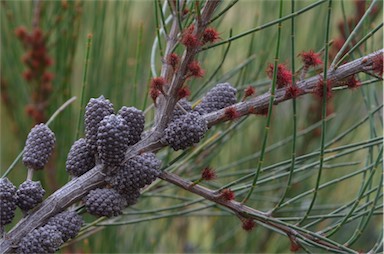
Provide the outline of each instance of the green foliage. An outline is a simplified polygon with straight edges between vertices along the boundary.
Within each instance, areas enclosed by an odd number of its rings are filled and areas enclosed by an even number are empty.
[[[350,249],[368,251],[375,247],[380,250],[382,234],[382,127],[382,88],[380,79],[364,73],[357,76],[364,86],[354,90],[336,89],[332,99],[327,102],[324,139],[321,147],[321,119],[322,102],[310,94],[295,100],[296,119],[293,115],[292,100],[273,106],[268,137],[255,187],[246,204],[258,210],[271,213],[274,218],[324,235],[343,246],[345,242]],[[54,74],[53,88],[44,105],[46,119],[69,98],[75,96],[79,99],[59,115],[51,125],[57,139],[54,155],[46,170],[36,174],[49,194],[70,180],[65,170],[66,155],[76,138],[77,124],[82,105],[91,98],[103,95],[113,103],[116,111],[123,106],[134,106],[146,112],[146,127],[150,127],[155,113],[148,94],[149,78],[159,75],[162,62],[160,49],[164,50],[166,41],[158,27],[168,24],[169,6],[162,1],[41,1],[40,27],[47,36],[48,52],[54,63],[48,70]],[[299,78],[302,63],[296,55],[303,51],[323,52],[326,30],[335,42],[341,36],[337,25],[359,14],[353,1],[333,1],[329,27],[326,22],[328,1],[299,1],[295,3],[296,14],[292,13],[291,2],[283,1],[282,19],[278,19],[280,2],[276,1],[238,1],[224,1],[216,13],[231,7],[211,24],[220,34],[221,40],[205,47],[198,57],[206,76],[187,81],[194,102],[201,98],[208,89],[219,82],[230,82],[239,90],[239,101],[246,86],[253,85],[257,95],[269,91],[271,83],[265,72],[267,65],[274,62],[276,47],[280,46],[278,62],[286,64],[290,69],[294,63]],[[122,217],[107,220],[86,216],[87,225],[73,244],[63,248],[61,252],[133,252],[289,252],[290,238],[260,224],[251,232],[242,231],[240,220],[227,210],[168,183],[158,180],[146,189],[136,205],[125,210]],[[163,162],[163,170],[170,171],[193,181],[199,179],[202,168],[209,166],[215,169],[218,177],[215,181],[200,183],[212,189],[230,188],[236,192],[236,200],[243,200],[249,192],[262,152],[262,142],[267,119],[262,116],[251,115],[244,118],[212,127],[204,139],[194,148],[177,152],[167,147],[158,153]],[[27,134],[35,122],[27,114],[25,108],[30,103],[37,85],[26,81],[22,75],[25,66],[21,59],[26,52],[15,34],[16,27],[23,26],[31,32],[34,18],[34,2],[14,1],[2,1],[0,10],[1,28],[1,88],[2,92],[1,123],[1,171],[5,171],[23,148]],[[371,33],[381,23],[379,15],[367,15],[351,41],[355,43],[370,34],[362,44],[347,55],[347,61],[380,49],[383,38],[382,27]],[[27,171],[19,161],[8,177],[17,185],[24,181]],[[83,102],[81,98],[85,61],[89,61]],[[317,252],[326,250],[308,245],[303,251]],[[86,58],[88,34],[92,34],[89,58]],[[195,10],[194,2],[188,2],[187,7],[192,14]],[[186,28],[193,19],[188,18],[179,25]],[[174,51],[180,55],[185,48],[179,44]],[[295,161],[292,165],[292,147],[295,143]],[[282,25],[279,41],[277,25],[280,21]],[[320,70],[309,70],[308,76],[312,76]],[[315,201],[313,196],[316,183],[318,187]],[[319,157],[322,152],[324,157],[321,167]],[[331,44],[329,48],[331,55],[335,47]],[[80,136],[84,135],[81,121]],[[312,201],[312,210],[306,214]],[[350,34],[350,28],[345,27],[346,33]]]

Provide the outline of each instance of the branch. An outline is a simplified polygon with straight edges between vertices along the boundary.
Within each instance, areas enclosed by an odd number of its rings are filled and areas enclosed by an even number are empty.
[[[0,241],[0,253],[5,253],[14,252],[13,245],[17,245],[21,238],[34,229],[43,225],[49,218],[62,211],[82,198],[91,190],[97,187],[105,185],[103,172],[105,169],[102,165],[98,165],[80,177],[73,179],[54,193],[26,217],[19,221],[8,234],[7,236]],[[175,175],[163,172],[161,176],[162,179],[226,207],[236,212],[245,217],[251,214],[254,218],[267,224],[284,232],[292,234],[294,233],[291,228],[281,228],[281,222],[268,216],[264,213],[234,202],[222,202],[216,198],[217,193],[203,187],[196,185],[192,188],[189,183]],[[362,72],[369,71],[372,67],[372,59],[383,54],[384,48],[378,51],[345,64],[334,70],[329,70],[329,78],[335,84],[349,76]],[[161,132],[156,141],[151,135],[130,148],[127,152],[126,156],[126,160],[142,152],[157,151],[165,146],[159,141],[162,134]],[[251,113],[249,109],[259,110],[268,106],[270,93],[269,92],[245,102],[241,102],[233,106],[243,116]],[[225,120],[224,115],[224,109],[202,116],[208,121],[209,126],[213,126]],[[297,85],[307,93],[311,92],[322,74],[301,81]],[[283,88],[276,91],[276,104],[289,99],[285,97],[285,89]],[[299,234],[298,237],[309,239]],[[307,232],[310,235],[315,233]],[[296,230],[303,230],[299,228]]]

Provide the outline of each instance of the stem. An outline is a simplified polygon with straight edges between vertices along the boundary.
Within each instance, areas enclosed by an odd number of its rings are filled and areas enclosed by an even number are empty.
[[[277,78],[278,65],[280,49],[281,29],[282,25],[279,21],[278,28],[277,45],[276,47],[274,65],[273,74],[273,78],[270,97],[269,98],[268,112],[267,119],[265,127],[264,135],[261,152],[254,178],[250,189],[245,197],[242,202],[243,203],[247,202],[256,187],[256,183],[258,179],[260,170],[261,170],[264,159],[265,150],[267,145],[267,141],[269,132],[272,113],[273,104],[275,99],[275,94]],[[279,20],[282,16],[283,4],[283,0],[280,0],[279,11]]]
[[[313,194],[313,197],[307,211],[303,217],[298,224],[302,224],[306,219],[310,213],[313,207],[317,197],[319,187],[323,168],[324,156],[325,145],[326,125],[326,118],[327,110],[326,112],[327,100],[328,76],[327,78],[328,71],[327,67],[328,65],[328,55],[329,45],[330,25],[332,6],[332,0],[328,0],[328,9],[327,20],[324,45],[325,45],[324,63],[323,82],[323,86],[322,109],[322,130],[321,134],[320,155],[320,159],[317,179],[316,182]]]
[[[83,118],[85,107],[85,89],[87,85],[87,80],[88,66],[90,57],[90,53],[92,38],[92,34],[88,34],[87,42],[86,47],[86,53],[84,67],[83,77],[81,93],[81,98],[79,116],[77,126],[76,137],[76,141],[80,136],[80,129]]]

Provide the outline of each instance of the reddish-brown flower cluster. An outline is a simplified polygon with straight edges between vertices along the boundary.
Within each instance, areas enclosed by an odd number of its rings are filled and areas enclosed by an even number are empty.
[[[155,105],[156,107],[156,100],[160,94],[161,92],[159,90],[152,88],[150,88],[149,93],[149,94]]]
[[[150,88],[149,92],[150,96],[154,102],[154,103],[156,107],[156,100],[158,96],[162,93],[164,94],[164,86],[165,86],[167,82],[166,81],[163,77],[156,77],[152,79],[150,84]]]
[[[304,91],[300,88],[295,85],[290,85],[286,87],[285,99],[286,98],[295,98],[304,93]]]
[[[173,70],[175,71],[179,63],[179,57],[176,53],[173,53],[169,54],[166,58],[166,63],[171,66],[172,66]]]
[[[312,50],[311,50],[307,52],[302,52],[298,55],[301,56],[302,61],[304,64],[304,68],[315,67],[318,65],[322,64],[322,62],[320,58],[320,54],[316,53]]]
[[[301,247],[296,241],[292,241],[291,239],[290,251],[295,252],[297,252]]]
[[[153,89],[160,91],[162,93],[164,93],[164,87],[166,84],[166,80],[162,77],[156,77],[151,80],[151,85],[149,86]]]
[[[228,201],[234,200],[235,198],[235,193],[230,189],[225,189],[221,191],[220,197],[225,200]]]
[[[206,181],[210,181],[216,179],[217,177],[215,170],[210,167],[205,167],[207,168],[204,168],[201,174],[201,179],[202,179]]]
[[[26,113],[33,118],[36,123],[42,122],[45,120],[44,113],[44,107],[42,106],[52,92],[52,81],[54,77],[52,73],[47,71],[47,68],[53,64],[53,59],[49,56],[46,44],[47,39],[40,28],[34,28],[32,32],[28,33],[25,27],[18,27],[15,31],[16,37],[22,42],[23,46],[27,51],[22,58],[22,62],[26,65],[27,69],[22,74],[24,79],[33,85],[32,103],[25,108]]]
[[[194,33],[195,28],[193,24],[187,28],[184,32],[181,39],[181,43],[189,49],[192,49],[197,47],[201,45],[201,43],[197,37]]]
[[[236,109],[235,107],[227,107],[224,112],[224,118],[228,120],[233,120],[239,117],[240,115]]]
[[[329,99],[332,97],[332,85],[331,80],[327,80],[326,82],[323,81],[323,78],[320,78],[318,81],[314,90],[314,93],[317,97],[322,98],[323,98],[324,94],[324,83],[327,83],[326,84],[326,98]]]
[[[213,43],[219,40],[220,40],[219,33],[213,28],[206,28],[203,33],[202,38],[202,43],[204,44],[209,43]]]
[[[256,92],[255,88],[251,86],[248,86],[244,91],[244,95],[242,100],[243,102],[246,98],[251,96],[255,94]]]
[[[384,56],[381,54],[379,55],[378,55],[374,57],[373,56],[372,62],[373,60],[372,64],[372,68],[373,72],[374,72],[380,76],[383,76],[383,60]]]
[[[179,89],[178,92],[178,99],[180,99],[188,97],[191,93],[189,89],[187,88],[189,87],[183,87]]]
[[[347,78],[346,83],[347,86],[352,89],[360,87],[361,85],[360,81],[357,79],[356,79],[355,75],[350,76],[352,77]]]
[[[281,88],[287,85],[292,83],[292,72],[283,64],[278,64],[277,75],[277,81],[276,79],[277,88]],[[273,64],[269,64],[266,70],[266,72],[269,78],[272,79],[273,79],[274,66]]]
[[[249,231],[248,232],[252,230],[256,225],[255,221],[251,219],[246,219],[242,220],[242,227],[245,231]]]
[[[195,77],[203,77],[203,76],[205,73],[203,69],[201,67],[199,62],[195,60],[188,64],[188,75],[186,76],[191,77],[191,76]]]

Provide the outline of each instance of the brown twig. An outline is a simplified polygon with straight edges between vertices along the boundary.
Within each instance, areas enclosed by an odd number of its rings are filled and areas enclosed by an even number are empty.
[[[70,181],[60,189],[54,193],[32,212],[26,217],[19,221],[17,225],[8,233],[7,237],[0,240],[0,253],[8,253],[14,251],[13,245],[18,243],[22,237],[32,230],[44,224],[48,219],[76,202],[86,195],[89,191],[99,186],[105,185],[104,179],[103,166],[97,165],[85,174]],[[206,198],[220,205],[222,205],[240,214],[244,217],[250,216],[270,226],[286,233],[292,234],[299,238],[315,241],[316,234],[306,231],[296,235],[292,227],[283,227],[279,220],[269,217],[264,213],[240,204],[237,201],[225,202],[217,198],[217,193],[198,185],[191,186],[191,182],[185,180],[175,175],[163,172],[161,178],[166,181],[181,187],[191,192]],[[382,56],[384,52],[384,48],[378,51],[345,64],[341,66],[336,70],[330,71],[328,77],[334,81],[338,81],[357,73],[364,72],[371,69],[374,57]],[[146,138],[130,148],[126,154],[126,160],[141,152],[156,151],[165,146],[160,142],[161,132],[149,138]],[[247,101],[233,105],[241,116],[252,113],[249,109],[251,108],[256,111],[265,108],[268,104],[270,93],[267,93]],[[223,109],[203,116],[207,120],[209,127],[226,120],[224,116],[225,109]],[[322,74],[301,81],[297,85],[307,93],[312,91]],[[279,103],[290,99],[285,97],[285,89],[283,88],[276,91],[276,102]],[[339,82],[332,82],[337,85]],[[332,244],[328,247],[333,248]],[[305,235],[309,233],[310,237]],[[154,139],[157,135],[158,139]]]

